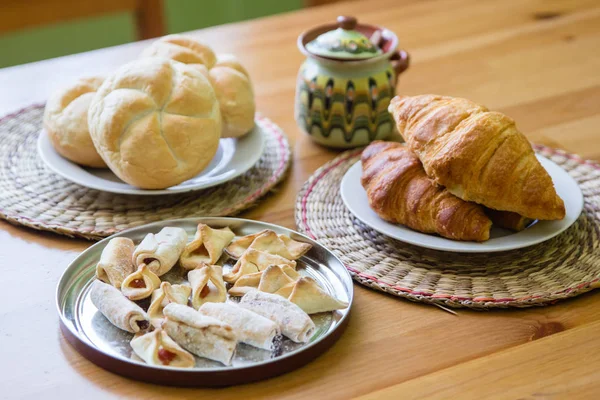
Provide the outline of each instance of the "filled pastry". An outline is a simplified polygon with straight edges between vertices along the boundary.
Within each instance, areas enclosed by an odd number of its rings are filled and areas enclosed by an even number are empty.
[[[140,300],[151,296],[154,290],[158,288],[161,284],[160,278],[153,272],[150,269],[146,264],[142,264],[138,269],[138,270],[126,277],[121,286],[121,292],[131,300]]]
[[[309,341],[315,330],[315,325],[307,313],[303,311],[300,307],[286,299],[278,295],[261,292],[257,290],[252,290],[243,296],[239,304],[240,306],[263,316],[273,321],[278,325],[281,332],[291,340],[298,343],[305,343]]]
[[[220,362],[230,366],[237,343],[237,338],[232,327],[224,322],[218,320],[201,314],[197,311],[187,306],[174,303],[170,303],[163,310],[165,317],[162,327],[173,340],[185,349],[198,356],[206,358]]]
[[[274,292],[283,286],[295,281],[300,277],[299,273],[294,269],[288,265],[272,265],[263,271],[249,274],[241,276],[229,290],[228,293],[232,296],[242,296],[252,289],[258,289],[267,292]],[[281,274],[285,275],[287,279],[281,276]],[[262,285],[262,288],[258,287]]]
[[[236,263],[230,273],[224,275],[224,280],[229,283],[235,283],[241,276],[265,270],[270,265],[286,265],[294,269],[296,268],[296,262],[282,257],[265,252],[252,249],[248,249]]]
[[[131,239],[123,237],[117,237],[110,240],[103,250],[99,261],[96,267],[96,277],[105,283],[109,283],[115,287],[120,288],[123,281],[127,276],[134,272],[135,267],[132,263],[132,256],[135,246]]]
[[[189,269],[193,269],[203,264],[214,265],[219,259],[224,249],[231,241],[235,235],[228,227],[220,229],[212,229],[207,225],[200,223],[194,238],[190,243],[186,245],[180,258],[180,263],[183,268]]]
[[[199,268],[188,272],[188,279],[192,288],[192,306],[197,310],[203,303],[210,302],[225,302],[227,298],[227,292],[223,278],[222,267],[217,265],[205,265]]]
[[[189,286],[178,284],[172,285],[168,282],[162,282],[159,288],[152,293],[151,302],[147,313],[153,326],[158,327],[161,325],[163,317],[163,310],[166,305],[173,302],[178,304],[187,305],[192,290]]]
[[[266,270],[262,272],[262,276],[258,286],[258,290],[269,293],[275,293],[284,286],[292,284],[297,281],[300,277],[297,271],[287,266],[270,265]]]
[[[349,303],[338,300],[323,290],[313,278],[307,277],[302,277],[296,281],[280,288],[275,294],[281,295],[300,307],[303,311],[309,314],[332,311],[347,308]]]
[[[184,229],[173,227],[165,227],[157,234],[149,233],[138,246],[135,250],[133,255],[133,259],[136,266],[146,264],[150,270],[158,276],[162,275],[169,271],[177,262],[187,243],[187,234]]]
[[[148,364],[156,366],[166,366],[184,368],[191,368],[195,366],[195,360],[192,354],[182,348],[168,336],[166,332],[161,329],[157,329],[152,332],[138,336],[131,340],[130,344],[135,354]]]
[[[92,302],[95,306],[112,324],[118,328],[132,333],[136,333],[145,330],[149,328],[149,319],[145,311],[136,304],[129,300],[117,289],[111,285],[98,280],[96,280],[92,285],[90,296]]]
[[[294,240],[285,235],[279,235],[271,230],[264,230],[254,234],[245,236],[235,240],[228,246],[226,250],[229,256],[235,259],[242,257],[243,253],[249,248],[280,256],[290,260],[296,260],[309,251],[312,245]]]
[[[273,346],[273,340],[279,333],[279,329],[277,324],[269,319],[232,303],[205,303],[200,307],[199,312],[204,315],[215,318],[228,324],[234,329],[239,341],[250,345],[256,347],[268,350],[272,350]]]

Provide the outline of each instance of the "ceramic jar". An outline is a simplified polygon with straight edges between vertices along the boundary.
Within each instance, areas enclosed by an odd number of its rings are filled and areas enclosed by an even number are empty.
[[[338,23],[320,26],[304,32],[298,39],[298,47],[307,58],[300,68],[296,86],[295,117],[299,127],[317,142],[328,147],[341,148],[348,148],[366,145],[375,139],[385,139],[394,129],[393,118],[387,110],[390,100],[394,96],[398,76],[409,67],[409,57],[406,52],[398,49],[398,39],[394,33],[384,28],[370,25],[360,24],[352,17],[338,17]]]

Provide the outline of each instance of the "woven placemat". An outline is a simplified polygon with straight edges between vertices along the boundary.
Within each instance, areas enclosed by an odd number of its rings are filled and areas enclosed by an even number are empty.
[[[37,104],[0,118],[0,217],[12,223],[42,230],[46,230],[69,236],[97,240],[125,229],[160,220],[189,217],[233,215],[251,206],[283,179],[290,164],[291,154],[288,141],[281,129],[264,117],[258,117],[266,129],[265,150],[256,165],[244,174],[230,181],[215,187],[187,193],[158,196],[119,195],[86,188],[66,180],[49,170],[38,156],[37,141],[42,125],[44,104]]]
[[[340,183],[346,171],[360,159],[361,150],[347,151],[317,170],[305,184],[298,195],[296,203],[296,222],[299,230],[331,249],[344,263],[355,280],[368,287],[410,300],[454,307],[465,307],[483,309],[545,305],[586,292],[600,286],[600,165],[582,159],[577,156],[542,146],[536,146],[536,151],[558,164],[577,180],[584,194],[585,202],[583,214],[569,229],[556,237],[541,244],[522,249],[498,253],[478,254],[454,253],[425,249],[395,240],[377,232],[356,219],[345,206],[339,193]]]

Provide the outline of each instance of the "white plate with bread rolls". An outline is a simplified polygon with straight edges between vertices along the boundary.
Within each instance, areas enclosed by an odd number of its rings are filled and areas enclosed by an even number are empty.
[[[389,222],[383,219],[371,208],[367,194],[361,183],[363,169],[360,161],[353,165],[346,173],[342,180],[340,192],[345,205],[355,217],[368,226],[385,235],[395,239],[421,247],[437,250],[469,253],[506,251],[531,246],[552,238],[564,231],[576,221],[583,208],[583,196],[577,183],[568,173],[553,162],[544,157],[537,155],[538,160],[552,178],[558,195],[564,200],[566,214],[563,219],[552,221],[531,221],[521,232],[516,232],[493,225],[490,230],[488,240],[481,242],[452,240],[438,235],[419,232],[402,225]]]
[[[120,194],[141,195],[159,195],[181,193],[203,189],[221,184],[234,178],[244,173],[254,166],[261,156],[265,147],[265,142],[262,124],[257,120],[255,128],[241,138],[228,138],[220,139],[216,153],[206,168],[194,177],[179,184],[165,189],[141,189],[126,183],[120,179],[108,168],[92,168],[77,164],[61,156],[54,148],[46,131],[42,129],[38,141],[38,151],[43,162],[53,171],[64,178],[83,186],[102,191]]]

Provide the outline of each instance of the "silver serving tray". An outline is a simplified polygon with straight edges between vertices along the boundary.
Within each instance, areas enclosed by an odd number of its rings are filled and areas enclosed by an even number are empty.
[[[303,365],[321,354],[337,340],[346,326],[353,298],[353,289],[351,277],[340,260],[329,250],[311,239],[287,228],[262,222],[235,218],[192,218],[158,222],[127,230],[103,240],[84,251],[67,267],[58,284],[56,296],[57,306],[63,333],[69,342],[89,360],[106,369],[121,375],[153,383],[184,386],[218,386],[238,384],[266,378],[284,373]],[[180,227],[186,230],[191,240],[200,221],[214,228],[229,226],[238,237],[269,228],[278,233],[287,235],[296,240],[313,244],[312,249],[297,261],[299,273],[313,278],[333,296],[350,304],[346,310],[310,315],[318,329],[307,344],[297,344],[282,336],[276,343],[275,349],[270,352],[239,343],[231,366],[202,358],[196,358],[196,367],[189,369],[146,365],[133,354],[129,344],[133,335],[115,327],[95,308],[90,299],[90,289],[95,277],[95,267],[105,246],[112,237],[124,236],[131,238],[137,245],[148,232],[156,233],[166,226]],[[186,272],[178,266],[161,278],[175,284],[185,280]],[[220,261],[226,273],[233,265],[234,260],[229,260],[225,254]],[[140,305],[146,309],[149,304],[142,301]],[[227,301],[238,301],[232,297]]]

